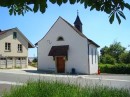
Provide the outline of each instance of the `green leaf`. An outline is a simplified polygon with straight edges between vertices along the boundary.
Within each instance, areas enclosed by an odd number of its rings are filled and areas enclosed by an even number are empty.
[[[16,12],[14,10],[14,15],[16,15]]]
[[[84,7],[87,8],[87,2],[84,2]]]
[[[105,7],[103,6],[105,5],[101,6],[101,11],[103,11]]]
[[[92,6],[94,1],[90,0],[85,0],[85,3],[86,1],[88,6]]]
[[[126,19],[126,18],[123,12],[121,11],[118,12],[118,13],[122,18]]]
[[[44,13],[46,9],[44,4],[40,3],[40,12],[43,13]]]
[[[53,4],[55,4],[57,0],[48,0]]]
[[[120,5],[122,11],[124,8],[124,2],[121,2]]]
[[[91,12],[96,6],[94,5],[92,5],[90,9]]]
[[[69,0],[70,4],[75,4],[76,0]]]
[[[110,16],[109,21],[111,24],[112,24],[114,20],[114,13]]]
[[[39,8],[39,4],[35,3],[34,6],[33,10],[35,14],[37,12]]]
[[[116,18],[117,18],[119,25],[121,22],[121,20],[118,14],[116,12]]]
[[[87,1],[84,0],[80,0],[80,2],[81,4]]]
[[[81,0],[77,0],[77,4],[79,1]]]
[[[32,11],[32,9],[28,6],[26,4],[26,9],[30,11]]]
[[[124,3],[124,6],[130,10],[130,4],[126,3]]]
[[[100,11],[101,5],[102,4],[96,3],[96,10],[99,11]]]
[[[40,7],[40,12],[43,13],[46,11],[47,5],[47,0],[41,0],[39,1]]]
[[[60,6],[62,4],[62,0],[57,0],[57,4]]]
[[[67,3],[68,0],[63,0],[63,3]]]
[[[13,10],[12,7],[9,11],[9,14],[12,15],[13,14]]]

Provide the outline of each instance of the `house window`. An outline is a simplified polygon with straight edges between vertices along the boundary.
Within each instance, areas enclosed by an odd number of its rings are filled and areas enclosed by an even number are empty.
[[[18,44],[18,52],[22,52],[22,44]]]
[[[92,59],[92,65],[93,63],[93,49],[91,49]]]
[[[64,39],[61,35],[60,37],[58,37],[57,41],[64,41]]]
[[[17,33],[15,32],[13,32],[13,39],[16,39],[17,37]]]
[[[11,51],[11,43],[5,43],[5,51]]]

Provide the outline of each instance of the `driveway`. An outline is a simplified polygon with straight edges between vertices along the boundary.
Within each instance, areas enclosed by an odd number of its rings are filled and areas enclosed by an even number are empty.
[[[11,85],[21,85],[25,83],[29,80],[31,79],[32,80],[38,80],[40,78],[41,80],[50,81],[56,81],[56,80],[61,82],[75,84],[79,85],[83,87],[87,85],[91,86],[100,85],[109,86],[107,87],[123,88],[130,89],[130,75],[118,74],[109,74],[93,75],[70,75],[54,74],[47,74],[43,72],[39,71],[38,72],[36,68],[30,68],[26,69],[0,69],[0,92],[6,89],[9,90]]]

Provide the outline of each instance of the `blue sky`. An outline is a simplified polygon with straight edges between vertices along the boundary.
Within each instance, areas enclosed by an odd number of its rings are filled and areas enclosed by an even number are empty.
[[[125,9],[124,11],[125,17],[126,15],[127,20],[122,19],[122,23],[119,25],[116,19],[115,20],[113,24],[110,24],[109,21],[109,15],[103,12],[98,12],[94,10],[95,11],[89,11],[89,7],[88,9],[84,9],[84,6],[80,4],[78,4],[70,5],[69,3],[61,5],[61,6],[50,4],[52,3],[48,3],[48,7],[45,13],[43,14],[39,13],[41,12],[35,13],[29,12],[24,15],[25,16],[10,16],[7,8],[0,8],[0,14],[1,12],[0,19],[0,23],[1,21],[0,28],[2,30],[4,30],[16,27],[18,27],[21,32],[34,44],[42,38],[47,32],[57,19],[60,16],[64,18],[66,20],[73,25],[77,15],[77,10],[79,10],[79,16],[82,22],[83,26],[83,32],[86,36],[94,41],[101,46],[100,47],[99,49],[105,46],[109,46],[111,44],[115,41],[121,42],[122,45],[128,49],[126,50],[130,50],[130,47],[127,46],[130,45],[130,11]],[[38,55],[37,54],[36,48],[34,49],[30,49],[29,52],[29,57],[33,57]],[[127,1],[130,3],[130,1],[126,0]]]

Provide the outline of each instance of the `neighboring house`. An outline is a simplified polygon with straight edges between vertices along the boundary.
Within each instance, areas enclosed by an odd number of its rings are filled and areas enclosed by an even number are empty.
[[[38,70],[53,71],[57,73],[73,73],[90,74],[94,74],[98,72],[98,57],[97,48],[100,46],[85,36],[82,32],[82,24],[78,15],[74,23],[74,26],[73,26],[61,17],[60,16],[57,20],[44,37],[39,41],[35,44],[38,48]]]
[[[11,29],[10,29],[2,31],[0,29],[0,68],[12,68],[19,67],[24,68],[28,66],[28,48],[32,48],[34,47],[30,41],[26,38],[18,28],[13,28]]]

